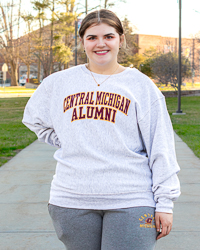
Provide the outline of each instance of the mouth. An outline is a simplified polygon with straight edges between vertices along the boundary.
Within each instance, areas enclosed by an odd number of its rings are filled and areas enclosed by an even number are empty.
[[[108,50],[103,50],[101,51],[94,51],[95,54],[100,55],[105,55],[110,51]]]

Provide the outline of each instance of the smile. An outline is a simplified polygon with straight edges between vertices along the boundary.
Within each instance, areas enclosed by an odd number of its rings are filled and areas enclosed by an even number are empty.
[[[110,51],[106,50],[104,51],[95,51],[96,54],[100,55],[104,55],[108,53]]]

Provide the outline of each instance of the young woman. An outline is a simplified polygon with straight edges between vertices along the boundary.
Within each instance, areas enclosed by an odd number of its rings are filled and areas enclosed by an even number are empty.
[[[125,39],[122,24],[116,15],[107,9],[89,13],[83,20],[79,32],[81,42],[89,59],[89,64],[81,65],[47,76],[30,99],[25,109],[23,123],[38,135],[39,140],[59,148],[53,157],[57,160],[56,171],[51,184],[50,198],[48,208],[58,237],[64,244],[68,250],[150,250],[155,248],[156,240],[168,235],[172,227],[172,218],[173,200],[177,199],[180,194],[180,187],[177,175],[179,171],[175,153],[173,128],[167,110],[164,96],[150,79],[136,69],[126,68],[118,64],[117,57],[119,50],[123,45]]]

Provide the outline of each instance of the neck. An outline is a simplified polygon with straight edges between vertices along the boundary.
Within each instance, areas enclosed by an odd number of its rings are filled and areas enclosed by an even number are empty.
[[[90,62],[88,62],[90,63],[86,66],[89,67],[89,70],[95,73],[100,74],[107,75],[112,74],[114,70],[118,67],[119,63],[118,65],[117,60],[114,64],[113,61],[110,65],[106,64],[107,65],[97,65]]]

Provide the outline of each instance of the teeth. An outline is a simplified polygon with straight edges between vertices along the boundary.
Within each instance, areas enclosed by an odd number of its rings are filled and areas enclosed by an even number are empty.
[[[108,51],[98,51],[100,52],[95,52],[98,54],[106,53]]]

